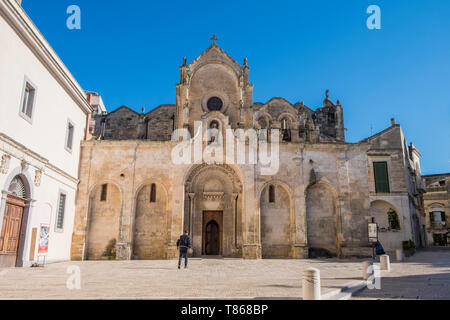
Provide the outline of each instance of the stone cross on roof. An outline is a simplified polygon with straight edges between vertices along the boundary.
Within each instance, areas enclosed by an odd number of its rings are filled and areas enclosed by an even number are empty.
[[[215,43],[218,39],[215,34],[214,34],[212,38],[210,40],[214,41],[213,42],[213,45],[217,44]]]

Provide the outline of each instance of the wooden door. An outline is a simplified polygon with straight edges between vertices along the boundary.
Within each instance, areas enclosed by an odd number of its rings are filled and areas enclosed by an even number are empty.
[[[7,267],[15,267],[16,263],[21,231],[25,202],[23,199],[12,196],[9,195],[6,203],[0,239],[0,266]]]
[[[203,214],[203,240],[202,249],[204,255],[222,255],[222,251],[223,223],[223,211],[205,211]]]

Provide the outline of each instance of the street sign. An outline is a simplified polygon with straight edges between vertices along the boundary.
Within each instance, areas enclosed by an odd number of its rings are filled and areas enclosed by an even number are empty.
[[[376,223],[368,223],[368,233],[369,243],[374,243],[378,241],[378,227]]]

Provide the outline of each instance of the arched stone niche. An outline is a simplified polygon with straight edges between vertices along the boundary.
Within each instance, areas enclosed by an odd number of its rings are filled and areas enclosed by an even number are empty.
[[[294,235],[293,233],[295,229],[293,225],[294,221],[292,203],[292,193],[289,187],[285,184],[275,181],[270,181],[264,186],[260,195],[260,224],[262,255],[263,258],[284,258],[292,256],[292,250]]]
[[[140,188],[137,194],[136,201],[136,208],[133,233],[133,251],[132,258],[144,260],[157,259],[166,259],[166,254],[165,250],[167,246],[169,230],[168,230],[167,201],[168,197],[167,192],[164,186],[156,182],[149,182]]]
[[[110,182],[106,182],[96,186],[91,190],[89,200],[89,211],[87,225],[85,259],[90,260],[101,260],[114,258],[103,254],[107,252],[109,245],[115,241],[116,245],[119,240],[120,219],[122,211],[122,194],[119,188],[116,184]]]
[[[307,232],[308,244],[311,257],[322,257],[335,256],[339,254],[338,249],[338,233],[337,198],[336,193],[332,187],[324,183],[316,183],[309,186],[306,191],[306,198]]]
[[[201,256],[206,254],[205,249],[205,237],[206,227],[211,220],[216,221],[219,226],[221,246],[220,255],[227,257],[237,257],[242,256],[242,234],[243,230],[242,195],[242,186],[239,178],[234,169],[227,165],[210,165],[202,164],[192,168],[186,180],[185,185],[186,194],[185,199],[184,229],[189,231],[193,242],[194,256]]]

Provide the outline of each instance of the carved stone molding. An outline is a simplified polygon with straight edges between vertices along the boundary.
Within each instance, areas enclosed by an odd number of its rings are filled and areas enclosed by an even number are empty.
[[[39,187],[41,185],[41,181],[43,172],[43,169],[40,169],[35,171],[34,183],[36,187]]]
[[[186,187],[186,192],[190,192],[192,186],[194,181],[204,170],[218,170],[224,172],[229,178],[232,182],[234,187],[235,192],[242,193],[242,184],[235,170],[228,165],[224,164],[208,164],[204,163],[198,165],[192,169],[185,183]]]
[[[203,199],[206,200],[222,200],[224,196],[224,192],[203,192]]]
[[[24,158],[21,162],[21,166],[22,172],[23,172],[27,171],[29,167],[29,164]]]
[[[11,158],[11,156],[7,154],[4,154],[1,159],[0,166],[0,174],[7,174],[8,170],[9,170],[9,166]]]

